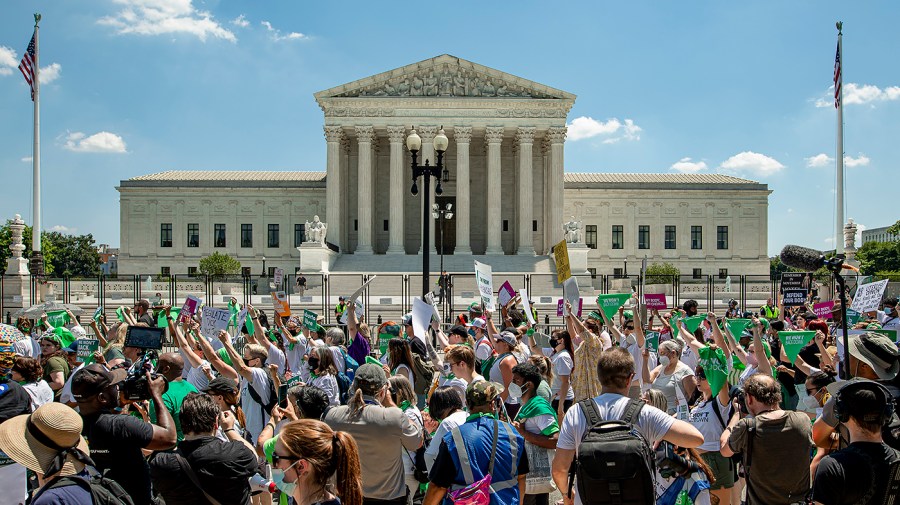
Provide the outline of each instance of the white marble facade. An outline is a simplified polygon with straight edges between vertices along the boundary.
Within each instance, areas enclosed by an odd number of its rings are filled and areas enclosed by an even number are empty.
[[[215,251],[230,253],[258,272],[263,255],[268,265],[292,272],[299,263],[294,236],[295,226],[318,214],[328,225],[327,241],[354,257],[370,255],[415,255],[421,253],[422,182],[419,178],[419,196],[411,196],[410,156],[404,141],[413,126],[422,139],[419,161],[435,161],[432,139],[442,126],[451,143],[443,159],[451,177],[435,201],[454,204],[455,218],[444,226],[445,252],[457,255],[513,255],[531,257],[545,255],[563,236],[561,225],[571,214],[597,230],[597,248],[590,251],[589,265],[600,273],[612,273],[625,258],[639,258],[675,262],[686,274],[699,262],[707,275],[726,267],[735,273],[767,272],[766,239],[768,188],[760,183],[722,176],[703,176],[651,174],[564,174],[564,152],[567,116],[576,96],[446,54],[314,94],[324,114],[326,172],[165,172],[120,182],[121,234],[120,274],[158,272],[165,266],[172,273],[186,273],[200,258]],[[677,222],[679,235],[675,250],[663,248],[664,225]],[[701,250],[690,249],[690,226],[704,226],[704,243]],[[623,225],[624,248],[611,250],[610,226]],[[716,226],[729,226],[729,249],[716,250]],[[650,249],[637,249],[638,226],[650,226]],[[214,243],[215,224],[226,224],[226,246],[218,249]],[[241,247],[241,224],[252,224],[252,247]],[[187,247],[189,223],[199,228],[199,247]],[[277,225],[280,234],[278,247],[268,247],[268,225]],[[161,227],[172,224],[172,244],[164,247]],[[440,240],[440,230],[431,231],[433,253]],[[420,262],[410,261],[409,271],[417,271]]]

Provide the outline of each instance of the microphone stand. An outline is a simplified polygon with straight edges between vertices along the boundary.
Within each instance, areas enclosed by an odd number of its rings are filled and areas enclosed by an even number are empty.
[[[843,331],[843,338],[844,354],[842,362],[842,369],[841,378],[849,379],[850,370],[849,357],[849,337],[847,313],[847,299],[845,285],[845,280],[841,274],[845,258],[844,254],[840,254],[826,260],[824,265],[832,274],[832,276],[839,290],[839,297],[841,312],[841,327]]]

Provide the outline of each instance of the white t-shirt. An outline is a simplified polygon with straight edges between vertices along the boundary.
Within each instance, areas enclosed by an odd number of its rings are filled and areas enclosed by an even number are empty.
[[[346,362],[344,356],[340,347],[336,346],[330,346],[329,349],[331,351],[333,359],[336,369],[340,372],[346,373]]]
[[[39,341],[35,340],[29,336],[13,343],[15,353],[27,357],[39,359],[41,354]]]
[[[77,372],[85,366],[84,363],[81,363],[70,373],[65,383],[60,395],[60,402],[65,404],[72,403],[76,401],[72,395],[71,389],[72,387],[72,380],[76,372]]]
[[[264,412],[264,404],[269,403],[270,385],[270,378],[267,371],[261,368],[251,367],[252,381],[242,378],[241,383],[241,406],[245,415],[246,423],[246,428],[250,435],[252,440],[256,440],[264,426],[270,417],[270,412]],[[256,403],[251,396],[249,392],[249,387],[252,387],[260,399],[263,405]]]
[[[309,385],[317,387],[325,392],[329,399],[329,406],[336,406],[340,405],[340,392],[338,383],[334,375],[326,374],[312,379],[309,383]]]
[[[23,389],[27,391],[31,398],[32,402],[32,411],[45,404],[53,401],[54,395],[53,391],[45,380],[41,379],[36,382],[34,382],[23,385]]]
[[[556,396],[559,392],[558,398],[561,400],[570,400],[574,399],[574,392],[570,379],[568,389],[565,393],[561,393],[562,383],[562,376],[570,377],[574,366],[573,360],[568,350],[564,349],[551,356],[551,362],[553,370],[553,374],[551,386],[551,393]]]
[[[267,366],[273,363],[277,365],[279,375],[283,377],[285,370],[286,358],[284,352],[282,351],[274,344],[270,340],[266,339],[268,356],[266,362]]]
[[[204,371],[203,370],[203,366],[211,367],[210,363],[205,360],[201,360],[200,366],[196,367],[190,367],[185,378],[186,381],[191,384],[199,391],[203,391],[209,386],[209,380]],[[211,373],[215,374],[215,370],[211,368]],[[190,366],[189,365],[186,360],[186,367]]]
[[[304,367],[304,362],[303,358],[307,352],[307,340],[301,333],[296,336],[297,343],[292,345],[286,338],[282,337],[284,341],[286,361],[293,375],[301,374]]]
[[[715,410],[717,406],[723,422],[727,424],[729,417],[730,404],[721,405],[717,396],[708,402],[701,403],[690,412],[689,423],[699,430],[704,438],[704,443],[697,449],[708,452],[716,452],[721,449],[720,438],[724,430],[723,426],[716,414]]]
[[[884,312],[879,310],[877,313],[877,320],[882,324],[882,328],[885,329],[900,330],[900,316],[895,315],[893,316],[889,316]],[[894,313],[897,313],[897,309],[895,309]]]
[[[514,354],[499,355],[493,363],[489,373],[489,380],[502,385],[505,387],[507,386],[504,382],[501,369],[500,368],[501,362],[510,357],[516,358]],[[520,403],[520,399],[508,396],[504,403],[511,405],[516,405]]]
[[[424,421],[421,413],[415,405],[412,405],[404,411],[405,416],[409,419],[410,423],[419,430],[424,430]],[[416,451],[409,451],[404,448],[403,450],[407,453],[402,457],[405,475],[410,476],[414,474],[415,466],[415,461]]]
[[[693,348],[689,345],[685,345],[682,351],[680,361],[685,365],[691,370],[695,370],[697,366],[699,358]]]
[[[415,377],[413,372],[410,367],[404,364],[399,364],[393,371],[393,375],[401,375],[407,377],[411,385],[414,387]]]
[[[486,336],[478,340],[475,347],[475,353],[476,359],[482,361],[490,358],[493,351],[493,347],[490,342]]]
[[[668,412],[671,414],[676,412],[676,407],[682,402],[681,398],[687,396],[683,386],[683,379],[694,375],[693,370],[681,362],[678,362],[672,374],[665,374],[664,368],[660,370],[659,374],[652,384],[652,388],[659,390],[666,395],[668,407]]]
[[[667,433],[675,421],[673,417],[649,405],[644,405],[639,414],[636,425],[637,429],[646,439],[650,447],[654,447]],[[578,447],[588,427],[587,421],[580,408],[574,406],[567,411],[561,426],[556,449],[575,450],[577,455]],[[604,393],[594,399],[602,418],[607,420],[620,419],[623,415],[630,399],[622,395],[611,393]],[[576,486],[575,505],[582,505]]]
[[[425,452],[425,460],[429,473],[433,465],[438,454],[441,442],[445,434],[450,433],[452,430],[465,423],[468,414],[464,411],[460,410],[443,419],[436,430],[431,442]]]
[[[633,358],[635,365],[635,377],[634,382],[638,383],[641,381],[643,365],[642,347],[638,346],[636,337],[633,333],[628,339],[623,333],[621,340],[620,338],[619,346],[625,349]]]
[[[446,377],[442,375],[439,385],[440,387],[447,386],[452,387],[457,390],[464,404],[465,404],[465,394],[468,383],[464,379],[455,376],[451,379]]]

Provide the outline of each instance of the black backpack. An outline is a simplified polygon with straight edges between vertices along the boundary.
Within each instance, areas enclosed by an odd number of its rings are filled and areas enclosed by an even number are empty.
[[[592,398],[577,402],[589,426],[578,447],[577,455],[569,471],[569,496],[576,483],[583,505],[616,503],[622,505],[643,505],[656,502],[654,479],[655,469],[655,455],[647,441],[635,427],[640,411],[644,405],[643,401],[630,399],[621,420],[603,420]]]
[[[44,490],[58,488],[74,484],[79,486],[89,491],[92,497],[92,503],[95,505],[133,505],[133,501],[126,491],[115,481],[95,472],[92,471],[89,479],[83,477],[75,476],[58,477],[53,480],[32,499],[35,500]]]
[[[879,382],[887,388],[893,398],[894,410],[889,420],[882,428],[882,436],[884,443],[896,450],[900,450],[900,416],[898,416],[898,409],[900,409],[900,402],[897,401],[900,399],[900,388],[891,383]]]
[[[252,384],[248,384],[248,391],[253,401],[259,405],[263,410],[263,419],[272,412],[274,408],[278,403],[278,395],[271,377],[266,377],[269,391],[269,401],[265,404],[263,404],[260,396],[255,390]]]

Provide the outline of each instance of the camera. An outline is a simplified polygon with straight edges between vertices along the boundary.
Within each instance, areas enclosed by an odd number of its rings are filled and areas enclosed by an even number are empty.
[[[701,469],[697,463],[685,457],[678,453],[678,449],[672,444],[666,441],[661,441],[656,450],[656,462],[658,471],[663,478],[669,478],[688,475]]]
[[[156,350],[149,350],[144,352],[140,360],[129,369],[127,377],[122,383],[120,387],[120,394],[125,403],[141,402],[151,398],[149,383],[146,374],[149,370],[151,381],[163,376],[155,372],[153,362],[158,359],[158,354]],[[168,382],[166,381],[164,392],[168,390]]]
[[[731,401],[737,399],[740,407],[741,414],[745,416],[749,415],[749,411],[746,404],[745,393],[742,388],[737,386],[733,386],[729,392],[729,397]]]

